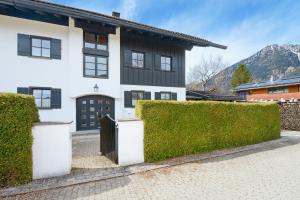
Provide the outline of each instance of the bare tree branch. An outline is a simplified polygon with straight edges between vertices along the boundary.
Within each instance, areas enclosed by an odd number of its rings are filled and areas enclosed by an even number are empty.
[[[210,56],[207,58],[205,58],[202,56],[200,61],[199,64],[193,67],[188,76],[189,81],[192,83],[198,83],[200,84],[202,88],[201,88],[204,92],[206,89],[206,85],[212,77],[213,77],[223,69],[227,66],[223,61],[222,57],[220,56],[215,56],[217,57]]]

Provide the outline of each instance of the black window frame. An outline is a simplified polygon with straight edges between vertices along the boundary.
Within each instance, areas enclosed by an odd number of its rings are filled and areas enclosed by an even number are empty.
[[[30,90],[31,95],[34,97],[35,100],[35,103],[38,109],[43,110],[47,110],[52,109],[51,105],[52,101],[51,103],[52,93],[52,88],[44,87],[31,87],[29,88]],[[43,92],[43,91],[47,91],[46,90],[50,92],[49,99],[49,107],[44,107],[43,104],[43,99],[45,100],[47,98],[43,98]],[[41,100],[41,106],[38,106],[36,102],[36,98],[37,100],[36,96],[34,96],[34,91],[37,90],[41,90],[41,98],[37,98]]]
[[[136,103],[136,101],[140,100],[144,100],[145,98],[145,91],[134,90],[129,92],[131,92],[131,106],[134,107],[135,107]],[[135,104],[133,104],[133,99],[134,101],[133,97],[133,93],[136,93],[138,97],[138,94],[142,94],[142,98],[141,99],[137,99],[135,100]]]
[[[51,45],[52,47],[51,42],[52,44],[51,39],[52,38],[37,36],[32,36],[31,34],[30,39],[30,56],[33,57],[49,59],[51,59]],[[41,40],[41,45],[40,47],[34,46],[33,45],[33,41],[34,39],[39,40]],[[40,55],[33,55],[33,51],[32,49],[34,48],[40,48]],[[44,47],[44,49],[43,47],[43,41],[49,41],[50,46],[49,47],[49,48]],[[43,56],[43,49],[49,50],[49,57],[47,56]]]
[[[163,71],[171,72],[172,70],[172,57],[170,56],[161,55],[160,58],[160,70]],[[170,59],[170,63],[165,62],[167,61],[165,60]],[[169,69],[166,68],[167,64],[169,67]]]
[[[108,79],[109,75],[109,61],[108,57],[99,55],[87,54],[83,54],[83,75],[84,77],[93,78],[97,78]],[[95,75],[87,75],[86,72],[86,56],[94,57],[95,59],[95,67],[94,72],[95,70]],[[98,64],[105,64],[103,63],[98,63],[97,60],[98,62],[98,57],[100,57],[106,59],[106,70],[99,70],[102,71],[106,71],[106,75],[98,75]]]
[[[144,69],[145,67],[145,52],[138,51],[132,50],[131,53],[131,67],[138,69]],[[143,56],[143,58],[141,61],[139,58],[139,54]],[[139,64],[137,63],[142,62],[142,67],[139,67]],[[134,56],[132,55],[137,54],[137,56],[135,59]],[[134,66],[134,62],[135,60],[137,64],[135,65]]]
[[[83,48],[90,49],[92,49],[102,51],[108,51],[109,46],[108,45],[109,41],[108,43],[108,35],[106,34],[95,33],[87,31],[84,31],[83,34]],[[105,49],[99,48],[96,46],[99,45],[98,41],[100,36],[105,37],[106,41],[105,45],[99,44],[106,47]],[[94,36],[94,42],[87,42],[85,39],[85,34],[93,34]],[[86,47],[86,43],[89,43],[94,45],[94,47]]]
[[[160,95],[160,100],[162,100],[171,101],[172,99],[172,93],[170,92],[165,92],[163,91],[159,93]],[[164,94],[168,94],[169,95],[169,99],[163,99],[162,96]]]

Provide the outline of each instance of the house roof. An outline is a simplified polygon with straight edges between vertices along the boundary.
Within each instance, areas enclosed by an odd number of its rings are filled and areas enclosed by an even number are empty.
[[[186,99],[189,100],[204,100],[221,101],[240,101],[245,100],[245,99],[239,96],[231,95],[220,95],[212,94],[208,92],[193,90],[187,90],[186,93]]]
[[[247,95],[247,100],[252,101],[260,101],[264,100],[271,101],[278,101],[283,100],[283,99],[287,101],[288,100],[295,99],[300,100],[300,93],[298,92],[292,92],[294,93],[289,93],[271,94],[255,94]]]
[[[167,30],[147,25],[115,17],[95,12],[71,7],[44,1],[34,0],[0,0],[0,5],[14,6],[18,8],[24,8],[34,10],[36,11],[69,16],[74,18],[106,23],[112,25],[142,31],[149,32],[163,36],[181,40],[188,42],[194,46],[209,47],[213,47],[222,49],[226,49],[227,47],[223,45],[219,44],[197,37],[177,32]]]
[[[266,88],[277,87],[293,85],[300,85],[300,76],[296,76],[298,77],[284,78],[279,79],[272,81],[268,81],[253,83],[242,84],[234,89],[236,91],[244,91],[254,89]]]

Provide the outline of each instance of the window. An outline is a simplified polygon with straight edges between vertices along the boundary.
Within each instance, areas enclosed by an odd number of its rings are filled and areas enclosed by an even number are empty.
[[[171,71],[171,57],[161,56],[161,70],[166,71]]]
[[[90,77],[107,78],[108,76],[108,61],[107,57],[99,56],[88,55],[84,55],[84,76]]]
[[[134,107],[136,105],[136,101],[139,100],[143,100],[144,98],[144,92],[140,91],[133,91],[131,92],[132,100],[132,106]]]
[[[145,67],[144,66],[144,53],[138,52],[132,52],[132,67],[141,68]]]
[[[271,88],[273,89],[268,89],[268,93],[271,94],[277,94],[284,93],[288,93],[288,88]]]
[[[108,43],[108,37],[105,35],[96,34],[92,33],[85,32],[84,35],[84,46],[85,48],[89,48],[101,50],[107,51]]]
[[[31,55],[34,56],[41,57],[50,58],[50,52],[51,44],[50,39],[45,39],[34,37],[32,37],[31,40]]]
[[[35,98],[35,102],[38,108],[51,108],[51,90],[49,89],[34,89],[33,88],[32,93]]]
[[[161,92],[160,95],[160,99],[163,100],[171,100],[171,93],[167,92]]]

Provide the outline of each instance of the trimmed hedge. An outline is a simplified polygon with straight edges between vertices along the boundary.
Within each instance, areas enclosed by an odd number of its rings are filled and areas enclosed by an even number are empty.
[[[32,136],[31,132],[34,122],[38,121],[38,112],[33,97],[28,95],[24,95],[8,93],[0,93],[0,187],[13,186],[27,182],[32,179]]]
[[[144,145],[145,161],[151,162],[179,156],[212,151],[218,149],[235,147],[263,142],[264,141],[275,139],[280,137],[280,122],[279,109],[277,104],[269,103],[233,103],[208,101],[202,102],[190,101],[186,102],[166,101],[138,101],[136,108],[136,115],[144,121]]]

